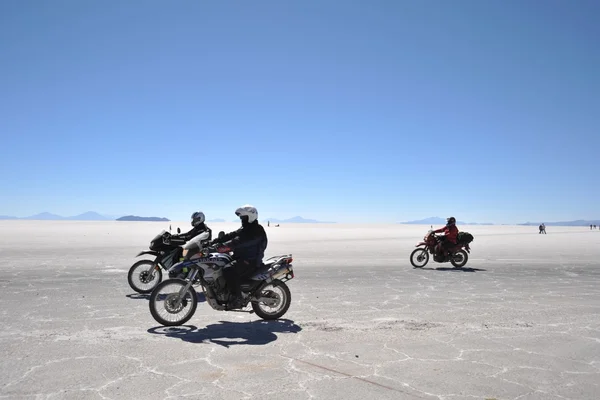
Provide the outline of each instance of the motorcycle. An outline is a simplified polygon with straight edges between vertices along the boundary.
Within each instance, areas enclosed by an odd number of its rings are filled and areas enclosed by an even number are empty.
[[[227,306],[230,295],[223,273],[223,267],[233,261],[232,251],[219,252],[213,247],[206,246],[201,237],[193,239],[184,246],[188,251],[185,261],[176,264],[169,268],[169,273],[179,276],[161,282],[151,294],[149,304],[151,314],[158,323],[165,326],[175,326],[184,324],[194,315],[198,302],[197,293],[193,286],[200,286],[209,306],[218,311],[230,311],[255,313],[264,320],[280,319],[289,309],[291,302],[291,294],[286,282],[294,278],[293,259],[291,254],[271,257],[265,260],[262,265],[252,276],[241,282],[243,301],[242,309],[229,309]],[[242,310],[251,302],[252,310]],[[160,300],[164,300],[162,308],[158,304]],[[170,293],[164,289],[172,287]],[[225,233],[220,231],[219,238]]]
[[[436,254],[435,250],[437,246],[441,241],[440,237],[435,235],[431,229],[424,237],[423,241],[416,245],[417,249],[413,250],[410,256],[410,261],[414,268],[422,268],[429,262],[429,254],[432,254],[434,262],[443,263],[450,262],[456,268],[461,268],[467,263],[470,252],[470,248],[469,243],[473,241],[473,236],[467,232],[459,232],[457,239],[457,244],[450,247],[441,255]]]
[[[181,258],[183,251],[182,245],[186,243],[185,239],[174,236],[169,232],[163,230],[150,241],[149,251],[142,251],[137,254],[136,257],[143,255],[151,255],[155,257],[154,260],[145,259],[138,261],[131,266],[128,273],[128,282],[131,288],[138,293],[145,294],[152,292],[162,280],[162,270],[166,271],[177,262]],[[212,238],[212,232],[208,227],[206,232],[208,235],[207,243]],[[177,234],[181,233],[180,228],[177,228]]]

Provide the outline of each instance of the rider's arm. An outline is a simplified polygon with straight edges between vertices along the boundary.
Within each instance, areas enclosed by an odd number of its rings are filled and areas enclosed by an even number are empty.
[[[254,246],[260,243],[264,240],[266,240],[266,234],[264,229],[257,229],[241,231],[239,235],[227,243],[227,246],[232,249],[237,248],[237,249],[241,248],[250,247]]]
[[[238,230],[225,234],[220,238],[215,239],[214,242],[219,243],[224,243],[228,241],[232,240],[236,238],[240,235],[242,228],[238,229]]]
[[[261,237],[249,238],[245,240],[244,240],[239,236],[238,236],[224,244],[233,250],[234,249],[242,248],[247,247],[253,246],[257,244],[262,240]]]
[[[198,234],[202,231],[203,231],[203,227],[202,229],[200,225],[199,227],[194,227],[189,231],[188,232],[177,235],[175,236],[187,241],[188,240],[192,238]]]

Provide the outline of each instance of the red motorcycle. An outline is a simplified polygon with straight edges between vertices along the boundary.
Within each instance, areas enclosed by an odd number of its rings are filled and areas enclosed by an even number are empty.
[[[413,251],[410,256],[410,263],[416,268],[422,268],[429,262],[429,254],[432,254],[434,262],[443,263],[450,262],[456,268],[461,268],[467,263],[470,252],[469,243],[473,241],[473,236],[467,232],[459,232],[456,245],[450,247],[441,255],[436,253],[436,247],[441,241],[440,236],[436,236],[430,229],[422,241],[416,246],[418,248]]]

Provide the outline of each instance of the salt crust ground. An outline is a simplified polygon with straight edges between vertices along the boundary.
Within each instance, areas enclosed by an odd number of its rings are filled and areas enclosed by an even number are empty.
[[[146,249],[149,239],[169,223],[1,221],[0,226],[0,297],[3,328],[0,332],[0,397],[12,399],[157,399],[170,398],[211,399],[441,399],[446,400],[499,399],[599,399],[600,390],[600,232],[587,228],[547,227],[547,235],[538,235],[536,227],[486,226],[460,226],[475,236],[468,268],[456,271],[450,266],[430,263],[424,270],[413,269],[407,257],[429,226],[293,225],[269,228],[269,254],[294,253],[296,277],[290,284],[294,301],[284,320],[267,323],[253,315],[212,311],[202,302],[190,323],[177,329],[160,327],[150,316],[147,299],[129,289],[125,276],[136,252]],[[211,224],[215,232],[236,229],[236,224]]]

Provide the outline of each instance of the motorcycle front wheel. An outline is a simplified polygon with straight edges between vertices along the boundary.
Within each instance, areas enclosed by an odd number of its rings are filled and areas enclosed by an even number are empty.
[[[151,314],[156,321],[162,325],[167,326],[175,326],[182,325],[188,321],[194,314],[196,310],[198,301],[196,291],[191,285],[181,299],[178,292],[189,283],[182,279],[169,279],[160,283],[151,294],[149,304]]]
[[[410,256],[410,261],[414,268],[421,268],[425,266],[428,262],[429,260],[429,254],[425,248],[418,248],[414,250],[413,251]]]
[[[132,265],[128,273],[128,282],[131,288],[138,293],[145,294],[152,292],[157,285],[162,281],[162,271],[160,267],[155,270],[154,271],[155,265],[154,261],[148,260],[140,260]],[[154,273],[152,275],[153,269]]]

